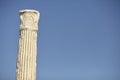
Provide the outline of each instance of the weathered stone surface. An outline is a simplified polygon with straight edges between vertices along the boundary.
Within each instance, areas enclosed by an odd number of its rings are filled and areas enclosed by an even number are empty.
[[[37,48],[37,40],[38,24],[39,16],[39,12],[35,10],[20,10],[20,34],[19,41],[18,54],[16,74],[16,80],[36,80],[36,64]]]

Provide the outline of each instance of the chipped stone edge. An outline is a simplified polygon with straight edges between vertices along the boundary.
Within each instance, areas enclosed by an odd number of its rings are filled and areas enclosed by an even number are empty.
[[[26,9],[22,10],[19,10],[19,12],[20,14],[25,12],[29,12],[38,13],[36,14],[40,15],[40,12],[36,10],[30,9]]]

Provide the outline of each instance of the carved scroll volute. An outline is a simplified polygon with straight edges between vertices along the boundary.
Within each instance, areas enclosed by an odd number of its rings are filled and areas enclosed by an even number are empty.
[[[38,24],[39,16],[39,12],[35,10],[21,10],[20,13],[20,30],[27,29],[34,30],[38,30]]]

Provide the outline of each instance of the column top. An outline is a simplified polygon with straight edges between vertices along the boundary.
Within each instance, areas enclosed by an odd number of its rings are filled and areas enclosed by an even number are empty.
[[[32,30],[36,30],[37,32],[38,28],[38,23],[40,14],[39,11],[35,10],[27,9],[23,10],[21,10],[19,11],[20,19],[20,30],[27,29]]]
[[[31,9],[27,9],[23,10],[20,10],[19,13],[30,12],[36,13],[39,14],[39,11]]]

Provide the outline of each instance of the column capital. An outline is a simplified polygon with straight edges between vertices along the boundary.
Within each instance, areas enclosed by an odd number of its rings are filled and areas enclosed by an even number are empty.
[[[25,10],[21,10],[19,11],[20,19],[20,30],[28,29],[29,30],[38,30],[38,25],[39,17],[40,13],[36,10],[32,10],[26,9]]]

